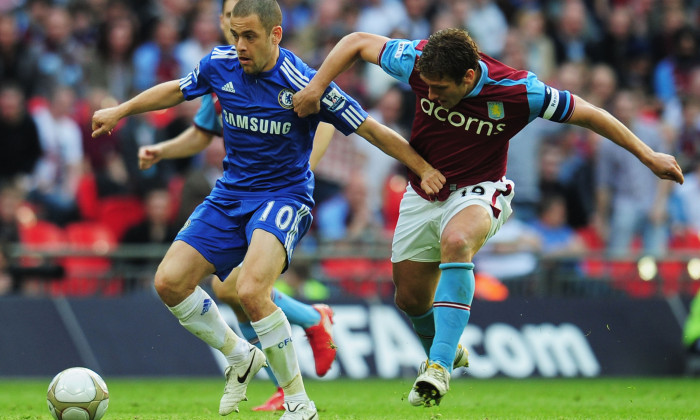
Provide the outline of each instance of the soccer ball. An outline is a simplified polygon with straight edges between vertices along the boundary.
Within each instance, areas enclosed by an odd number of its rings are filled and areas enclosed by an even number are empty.
[[[57,374],[50,383],[48,388],[47,401],[49,410],[55,420],[100,420],[107,410],[109,399],[108,389],[103,379],[92,370],[81,367],[72,367]]]

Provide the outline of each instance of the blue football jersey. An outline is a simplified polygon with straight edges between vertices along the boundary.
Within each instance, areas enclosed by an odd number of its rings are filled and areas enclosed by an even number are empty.
[[[309,158],[313,143],[313,137],[319,121],[330,123],[346,135],[356,131],[368,115],[355,100],[346,94],[334,82],[327,88],[321,100],[321,113],[300,119],[293,110],[292,95],[306,86],[315,72],[291,52],[281,47],[278,62],[271,70],[255,75],[246,74],[240,65],[235,48],[231,46],[221,46],[213,49],[192,72],[180,80],[180,89],[187,100],[212,92],[216,94],[220,105],[226,154],[224,161],[224,174],[217,182],[212,192],[215,196],[232,197],[241,192],[267,194],[272,192],[310,198],[313,191],[313,175],[309,168]]]

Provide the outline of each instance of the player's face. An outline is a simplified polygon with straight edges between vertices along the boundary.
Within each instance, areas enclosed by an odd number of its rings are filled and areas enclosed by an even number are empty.
[[[432,79],[421,74],[420,77],[428,85],[428,98],[432,101],[437,101],[443,108],[450,109],[456,106],[472,88],[475,81],[475,74],[473,70],[468,70],[464,78],[459,83],[451,78],[445,77],[438,79]]]
[[[236,48],[239,61],[244,71],[249,74],[255,74],[272,69],[275,64],[279,54],[278,46],[282,33],[282,28],[279,26],[274,27],[269,34],[262,25],[258,16],[254,14],[243,17],[238,17],[232,16],[230,22],[231,26],[230,30],[233,40],[233,44]]]
[[[444,77],[440,79],[431,79],[421,75],[421,79],[427,84],[429,90],[428,93],[428,98],[432,101],[437,101],[443,108],[450,109],[457,105],[461,99],[467,94],[467,88],[463,81],[460,83],[456,83],[453,79]]]
[[[220,27],[223,33],[227,43],[232,45],[234,43],[233,38],[230,32],[230,20],[232,15],[232,11],[238,0],[225,0],[220,17]]]

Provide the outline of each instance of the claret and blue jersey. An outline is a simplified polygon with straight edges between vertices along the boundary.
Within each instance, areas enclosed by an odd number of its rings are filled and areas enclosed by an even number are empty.
[[[416,109],[410,143],[430,164],[444,174],[448,181],[438,195],[438,199],[445,200],[450,192],[461,187],[487,181],[497,181],[506,175],[508,141],[529,123],[538,117],[558,122],[566,122],[574,111],[574,97],[567,91],[560,91],[544,84],[531,72],[514,69],[484,54],[480,54],[479,63],[481,74],[474,88],[453,109],[446,109],[428,98],[428,88],[419,75],[416,64],[427,41],[393,39],[386,43],[379,56],[379,63],[384,70],[398,80],[409,84],[416,95]],[[409,178],[416,192],[427,198],[420,188],[420,180],[415,174],[409,173]]]
[[[368,115],[355,100],[347,95],[333,83],[327,90],[321,100],[321,113],[305,118],[299,118],[293,110],[292,95],[306,86],[316,72],[288,50],[280,48],[280,56],[274,68],[256,75],[246,74],[240,66],[235,48],[231,46],[221,46],[216,48],[202,60],[196,69],[180,80],[180,89],[187,100],[210,93],[214,93],[221,108],[221,125],[227,154],[224,163],[224,174],[217,183],[212,193],[216,195],[228,196],[232,193],[244,192],[250,194],[276,192],[310,197],[313,187],[313,177],[308,162],[313,143],[313,137],[319,121],[329,122],[346,135],[356,131]],[[194,123],[215,134],[218,130],[215,121],[197,116]],[[203,103],[212,108],[213,103],[210,98]]]

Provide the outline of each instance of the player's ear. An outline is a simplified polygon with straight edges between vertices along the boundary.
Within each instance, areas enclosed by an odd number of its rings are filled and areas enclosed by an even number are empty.
[[[272,41],[274,45],[279,45],[281,41],[282,37],[282,27],[280,26],[274,26],[271,32]]]
[[[472,69],[468,69],[465,74],[462,81],[463,83],[468,85],[472,83],[476,76],[476,72]]]

